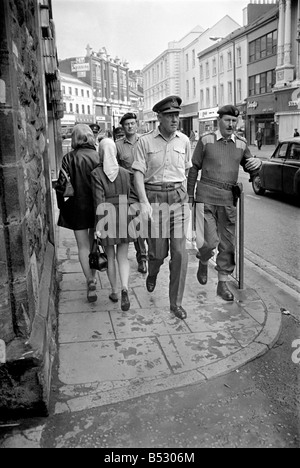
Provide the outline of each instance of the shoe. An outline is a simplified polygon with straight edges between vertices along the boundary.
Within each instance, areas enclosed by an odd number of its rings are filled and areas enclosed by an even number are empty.
[[[206,264],[202,264],[200,260],[199,262],[199,265],[197,273],[197,278],[200,284],[205,285],[207,282],[207,277],[208,265]]]
[[[146,280],[146,285],[148,292],[153,292],[156,286],[157,275],[153,276],[148,275],[147,279]]]
[[[118,298],[117,293],[112,293],[109,295],[109,299],[113,302],[116,303],[118,302]]]
[[[227,286],[227,282],[225,281],[220,281],[218,282],[217,291],[217,295],[221,297],[223,300],[228,301],[232,301],[234,300],[234,296]]]
[[[182,306],[171,305],[170,308],[171,312],[173,312],[176,317],[182,320],[186,319],[187,318],[187,314],[185,310],[184,310]]]
[[[97,301],[96,285],[94,279],[87,281],[87,298],[88,302],[92,303],[93,302]]]
[[[147,269],[146,262],[144,261],[142,261],[138,263],[138,272],[145,274],[147,273]]]
[[[128,311],[130,307],[130,303],[128,295],[128,291],[125,289],[123,289],[121,293],[121,307],[122,311]]]

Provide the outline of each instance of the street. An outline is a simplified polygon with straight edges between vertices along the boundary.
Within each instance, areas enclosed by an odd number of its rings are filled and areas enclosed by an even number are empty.
[[[114,448],[131,449],[163,449],[167,452],[170,448],[185,449],[210,448],[300,448],[300,405],[299,382],[300,349],[299,272],[298,264],[299,252],[299,237],[296,226],[299,209],[293,202],[287,202],[272,193],[262,197],[255,196],[247,176],[241,171],[240,176],[245,192],[245,282],[267,301],[267,307],[282,314],[282,330],[274,346],[264,354],[236,370],[206,381],[144,395],[113,403],[92,406],[87,409],[60,413],[54,411],[61,385],[57,370],[60,362],[56,362],[52,387],[52,400],[49,418],[31,418],[8,421],[0,425],[0,448],[19,448],[23,447],[42,448],[100,448],[105,449],[100,455],[100,460]]]

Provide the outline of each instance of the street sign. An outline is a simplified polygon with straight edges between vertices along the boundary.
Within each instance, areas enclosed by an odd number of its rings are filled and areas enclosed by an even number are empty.
[[[74,72],[78,72],[89,71],[90,69],[90,64],[88,63],[79,63],[71,62],[71,71]]]

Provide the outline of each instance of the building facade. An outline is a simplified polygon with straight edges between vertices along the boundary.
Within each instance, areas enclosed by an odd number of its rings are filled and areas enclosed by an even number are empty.
[[[90,124],[95,122],[93,91],[92,87],[86,83],[70,75],[64,73],[60,73],[62,95],[64,110],[64,115],[61,121],[61,127],[67,127],[72,126],[78,123]]]
[[[239,27],[239,24],[234,21],[228,14],[213,26],[203,32],[191,42],[181,49],[180,82],[181,84],[180,95],[183,99],[181,117],[181,127],[186,134],[190,135],[191,131],[199,130],[200,92],[200,71],[198,54],[212,45],[211,37],[219,36],[224,37]],[[215,74],[209,78],[214,79]],[[215,109],[212,110],[215,114]]]
[[[276,82],[274,87],[275,109],[275,122],[277,133],[277,139],[281,139],[291,137],[295,128],[300,129],[300,4],[299,0],[280,0],[279,7],[278,42],[276,72]]]
[[[99,124],[102,131],[112,130],[114,126],[117,126],[122,115],[130,110],[129,82],[128,73],[129,75],[128,62],[123,62],[117,57],[113,59],[107,52],[104,47],[96,53],[87,45],[87,52],[85,57],[75,57],[66,59],[59,62],[60,71],[81,80],[91,86],[93,94],[95,123]]]

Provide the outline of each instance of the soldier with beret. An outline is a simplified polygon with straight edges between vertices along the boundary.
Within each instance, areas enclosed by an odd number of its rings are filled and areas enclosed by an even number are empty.
[[[89,125],[93,133],[95,141],[96,149],[98,150],[99,143],[98,139],[98,135],[100,131],[100,126],[97,124],[91,124]]]
[[[261,167],[261,161],[251,155],[245,139],[235,134],[239,111],[235,106],[227,105],[220,108],[218,122],[219,129],[215,132],[204,135],[200,138],[194,151],[192,161],[193,165],[189,172],[188,181],[188,192],[191,202],[204,204],[204,241],[202,247],[198,248],[197,257],[199,261],[197,276],[199,283],[203,285],[207,283],[207,267],[209,259],[213,256],[214,249],[218,248],[216,263],[216,268],[218,275],[217,295],[228,301],[233,301],[234,297],[227,284],[228,277],[235,269],[235,256],[236,194],[239,165],[252,176]],[[201,179],[197,182],[198,172],[201,171]],[[196,181],[197,185],[195,194]]]
[[[139,138],[139,134],[137,132],[137,118],[136,114],[131,112],[123,115],[120,121],[120,123],[124,136],[116,141],[117,153],[117,159],[120,166],[128,170],[133,178],[132,165],[134,161],[134,156]],[[147,253],[145,241],[140,235],[134,243],[136,252],[136,257],[138,265],[138,271],[143,274],[147,274]],[[135,195],[134,190],[131,195]],[[132,183],[133,187],[134,183]]]
[[[187,269],[188,258],[186,248],[185,226],[187,226],[189,218],[189,212],[188,197],[186,189],[186,180],[187,172],[191,166],[191,149],[188,137],[182,133],[178,131],[180,107],[182,101],[179,96],[169,96],[156,104],[152,110],[156,112],[159,124],[158,128],[146,134],[140,136],[132,168],[134,171],[135,183],[141,206],[141,212],[149,220],[148,253],[148,274],[146,285],[148,291],[153,292],[156,286],[157,276],[164,261],[170,252],[170,275],[169,290],[170,310],[178,319],[185,319],[187,314],[182,305]],[[159,211],[164,207],[163,212]]]

